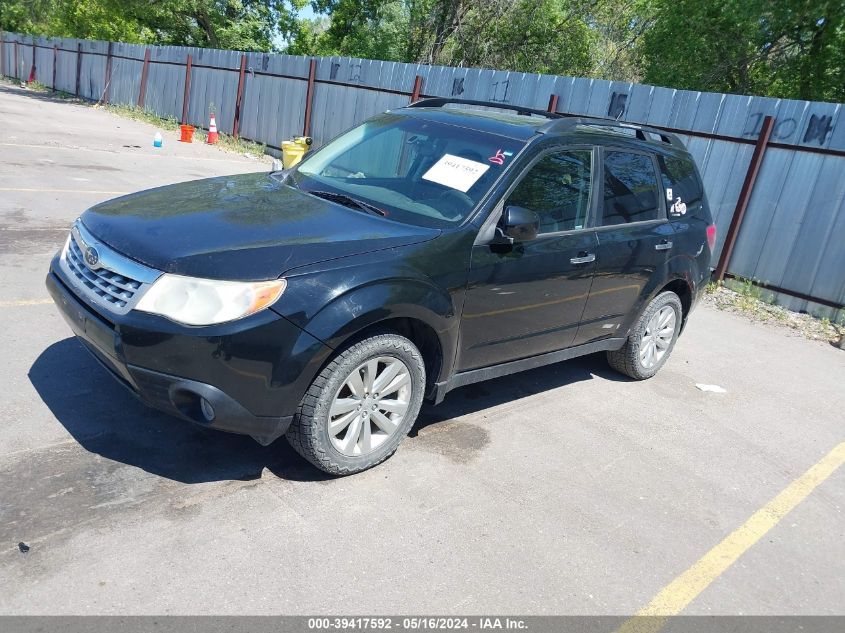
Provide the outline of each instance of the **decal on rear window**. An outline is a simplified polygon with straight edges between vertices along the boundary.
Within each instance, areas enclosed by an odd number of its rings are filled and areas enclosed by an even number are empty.
[[[677,217],[685,215],[687,212],[687,205],[682,201],[681,197],[677,197],[676,201],[671,205],[670,210],[670,215]]]

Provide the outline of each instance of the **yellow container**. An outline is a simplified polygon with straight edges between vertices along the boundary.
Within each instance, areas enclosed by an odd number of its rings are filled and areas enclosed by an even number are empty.
[[[311,137],[296,137],[290,141],[284,141],[281,143],[283,164],[285,169],[292,167],[300,162],[312,143]]]
[[[302,159],[306,150],[303,146],[293,141],[284,141],[281,143],[282,149],[282,159],[285,170],[299,163]]]

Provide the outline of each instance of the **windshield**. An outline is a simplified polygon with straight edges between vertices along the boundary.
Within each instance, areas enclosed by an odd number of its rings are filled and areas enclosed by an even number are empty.
[[[523,145],[520,141],[497,135],[401,115],[385,114],[366,122],[337,138],[302,162],[289,176],[287,182],[293,186],[320,195],[333,194],[336,201],[345,196],[373,206],[389,219],[430,227],[443,228],[458,224],[467,217]]]

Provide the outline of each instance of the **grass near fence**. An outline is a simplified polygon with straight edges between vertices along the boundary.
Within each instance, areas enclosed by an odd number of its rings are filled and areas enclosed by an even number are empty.
[[[811,340],[820,340],[835,343],[845,336],[845,308],[839,310],[832,319],[828,317],[819,318],[809,314],[793,312],[774,303],[777,295],[754,284],[752,279],[738,278],[721,283],[711,282],[706,286],[705,301],[718,309],[742,315],[756,322],[765,323],[786,327]]]
[[[179,121],[174,116],[162,117],[151,111],[133,106],[113,104],[106,104],[103,109],[119,116],[155,126],[167,131],[178,132],[180,127]],[[217,146],[224,150],[260,158],[265,155],[265,145],[251,141],[220,133],[218,137]],[[207,139],[207,132],[197,127],[194,133],[194,142],[205,143]]]

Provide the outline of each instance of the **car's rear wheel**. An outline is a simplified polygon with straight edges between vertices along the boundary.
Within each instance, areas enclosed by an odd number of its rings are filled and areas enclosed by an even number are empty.
[[[661,293],[651,301],[635,324],[624,346],[619,350],[607,352],[608,361],[611,367],[632,378],[642,380],[654,376],[669,358],[679,334],[682,322],[682,306],[678,295],[670,291]]]
[[[334,475],[345,475],[362,471],[380,463],[392,455],[415,421],[421,407],[425,383],[425,368],[420,352],[410,340],[392,332],[368,337],[350,346],[338,354],[314,380],[304,397],[286,437],[296,451],[321,470]]]

